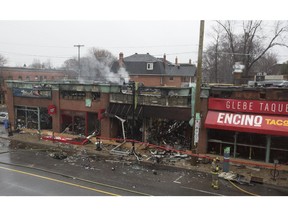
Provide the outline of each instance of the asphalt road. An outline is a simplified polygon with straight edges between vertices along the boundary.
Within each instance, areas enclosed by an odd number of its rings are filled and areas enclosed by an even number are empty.
[[[68,152],[68,157],[62,160],[51,157],[51,153],[58,152],[54,149],[39,149],[39,145],[36,150],[23,144],[15,143],[11,143],[6,140],[0,140],[0,195],[11,196],[105,196],[165,196],[249,196],[249,194],[243,192],[225,180],[220,179],[220,190],[213,190],[210,186],[211,182],[211,178],[210,174],[180,169],[163,167],[156,164],[148,166],[137,162],[132,163],[116,157],[106,158],[102,158],[95,156],[88,157],[84,152]],[[244,190],[256,195],[269,196],[286,196],[288,192],[287,188],[281,188],[264,185],[237,185]]]
[[[0,139],[0,196],[223,196],[248,196],[252,195],[267,196],[284,196],[288,195],[288,189],[274,186],[257,184],[251,185],[245,185],[233,184],[220,178],[220,190],[215,190],[210,187],[211,183],[211,178],[210,174],[189,170],[161,166],[157,164],[148,165],[141,162],[133,161],[128,161],[124,158],[113,156],[106,158],[100,157],[96,155],[88,156],[85,151],[77,152],[70,149],[63,149],[67,154],[67,158],[63,159],[56,159],[52,157],[55,153],[59,153],[59,149],[43,148],[43,146],[27,146],[26,144]],[[4,132],[0,124],[0,133]]]

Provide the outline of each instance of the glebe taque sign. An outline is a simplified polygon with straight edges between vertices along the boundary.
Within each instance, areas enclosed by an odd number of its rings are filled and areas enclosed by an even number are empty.
[[[271,101],[249,100],[241,100],[229,99],[213,98],[209,98],[209,105],[208,103],[209,109],[223,111],[238,112],[266,114],[287,115],[288,115],[288,101]]]

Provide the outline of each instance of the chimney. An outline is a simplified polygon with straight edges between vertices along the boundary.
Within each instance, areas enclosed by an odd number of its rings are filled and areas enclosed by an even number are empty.
[[[189,59],[189,63],[191,66],[192,62],[191,59]]]
[[[119,54],[119,60],[118,60],[120,68],[121,67],[123,67],[124,63],[123,59],[124,55],[121,51]]]
[[[165,70],[166,64],[166,54],[164,54],[163,59],[163,64]]]
[[[178,65],[178,58],[176,56],[175,61],[175,65]]]

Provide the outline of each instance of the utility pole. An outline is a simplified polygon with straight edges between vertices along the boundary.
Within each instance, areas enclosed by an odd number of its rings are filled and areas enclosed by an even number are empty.
[[[198,55],[197,70],[195,99],[194,118],[194,130],[192,134],[194,134],[192,141],[193,143],[192,148],[192,152],[194,153],[198,153],[198,148],[197,150],[199,139],[200,130],[201,122],[201,104],[200,95],[202,79],[202,57],[203,51],[204,31],[204,20],[201,20],[200,23],[200,31],[199,40]]]
[[[81,45],[77,44],[79,45],[74,45],[74,47],[78,47],[78,68],[79,72],[78,70],[79,75],[77,76],[81,77],[81,72],[80,57],[80,47],[84,47],[84,45]]]

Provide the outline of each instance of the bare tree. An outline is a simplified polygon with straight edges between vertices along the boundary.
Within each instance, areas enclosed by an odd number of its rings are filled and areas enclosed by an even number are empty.
[[[77,61],[76,57],[73,58],[65,60],[62,66],[62,68],[66,69],[67,70],[73,70],[77,71],[79,67],[78,64],[78,59]]]
[[[4,66],[8,61],[4,56],[0,54],[0,66]]]
[[[245,66],[243,73],[243,77],[248,77],[250,71],[255,63],[269,51],[272,47],[279,46],[287,46],[284,42],[286,36],[288,32],[287,22],[280,21],[276,21],[273,26],[271,31],[267,32],[267,31],[263,32],[263,21],[250,21],[242,21],[242,29],[243,33],[238,34],[238,38],[233,30],[231,21],[224,21],[226,22],[217,21],[218,24],[222,26],[226,33],[228,40],[230,48],[231,53],[233,57],[234,62],[242,61]]]
[[[219,28],[219,25],[215,27],[212,27],[213,33],[209,35],[211,36],[213,40],[211,45],[210,45],[206,51],[206,55],[204,55],[204,59],[205,59],[203,62],[204,66],[203,67],[204,74],[205,76],[203,78],[208,81],[210,82],[214,82],[218,83],[220,81],[218,75],[219,71],[218,70],[218,63],[220,58],[219,49],[220,44],[221,32],[222,29]]]
[[[41,61],[38,59],[33,59],[33,61],[31,65],[29,65],[29,67],[39,69],[43,68],[42,67]]]

